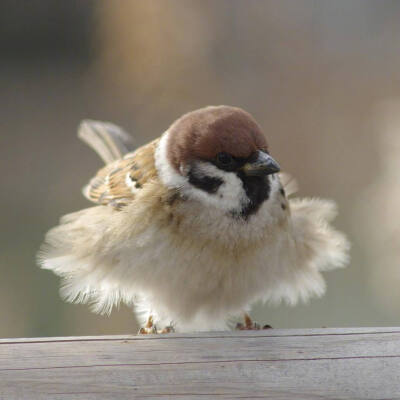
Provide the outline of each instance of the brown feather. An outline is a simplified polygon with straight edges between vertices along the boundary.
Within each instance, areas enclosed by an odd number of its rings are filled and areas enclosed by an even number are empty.
[[[173,123],[169,129],[171,137],[168,148],[168,154],[169,160],[177,171],[181,164],[187,164],[194,159],[212,160],[220,152],[226,152],[236,157],[246,158],[258,150],[268,151],[268,145],[265,136],[260,127],[251,115],[240,108],[225,106],[211,106],[188,113],[184,115]]]
[[[98,171],[96,175],[83,190],[85,197],[96,204],[109,205],[117,209],[120,209],[130,203],[135,197],[135,193],[142,188],[149,181],[157,177],[157,172],[155,166],[154,155],[159,139],[156,139],[132,152],[125,155],[124,158],[114,161]]]

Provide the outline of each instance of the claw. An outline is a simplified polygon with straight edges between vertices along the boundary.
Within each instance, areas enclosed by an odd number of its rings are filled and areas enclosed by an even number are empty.
[[[174,333],[175,331],[174,327],[172,325],[168,325],[170,326],[166,326],[164,329],[163,328],[161,332],[162,334],[169,333]]]
[[[160,334],[171,333],[175,332],[175,330],[172,324],[166,327],[159,331],[154,323],[153,319],[154,318],[150,315],[144,327],[141,327],[138,332],[138,334]]]
[[[243,323],[238,322],[236,325],[235,329],[238,330],[243,330],[245,329]]]
[[[138,334],[157,334],[158,332],[156,326],[153,322],[153,317],[151,316],[150,315],[145,326],[140,328]]]
[[[261,328],[261,326],[257,322],[253,322],[249,315],[247,313],[245,314],[244,315],[244,324],[239,322],[239,323],[236,324],[236,330],[260,330]],[[270,329],[273,328],[269,325],[264,325],[262,328],[263,329]]]

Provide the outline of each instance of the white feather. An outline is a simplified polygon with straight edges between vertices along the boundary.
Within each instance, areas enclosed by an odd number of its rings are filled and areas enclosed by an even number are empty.
[[[241,181],[235,174],[224,172],[209,164],[198,162],[197,169],[208,176],[218,177],[224,180],[217,193],[209,194],[190,185],[183,170],[180,174],[170,164],[166,156],[168,137],[167,131],[162,137],[155,155],[156,167],[163,186],[156,179],[135,192],[135,200],[119,212],[110,207],[99,206],[80,211],[63,217],[60,225],[49,231],[38,258],[42,267],[53,271],[63,277],[62,296],[70,301],[92,302],[94,311],[108,313],[122,301],[136,308],[143,320],[151,313],[158,324],[168,325],[172,322],[180,331],[197,330],[225,329],[228,318],[247,310],[258,300],[273,302],[285,301],[292,305],[324,293],[325,284],[320,271],[343,266],[348,262],[348,243],[344,235],[334,230],[329,223],[337,213],[333,202],[316,199],[291,199],[285,211],[282,206],[281,182],[278,175],[270,176],[270,195],[257,212],[246,220],[232,217],[227,211],[240,210],[247,201]],[[179,190],[187,200],[173,204],[173,212],[165,212],[166,205],[159,202],[168,189]]]
[[[42,266],[64,277],[63,295],[69,300],[94,303],[95,312],[108,312],[121,301],[139,306],[143,313],[152,312],[157,323],[168,325],[172,320],[180,331],[195,330],[224,329],[228,317],[245,311],[257,300],[277,302],[284,300],[291,304],[324,294],[325,285],[320,271],[346,265],[348,244],[344,236],[331,228],[329,222],[334,214],[332,203],[315,199],[290,200],[291,217],[282,211],[279,202],[268,201],[247,222],[231,218],[217,207],[206,207],[196,200],[183,202],[174,209],[181,224],[167,223],[162,209],[155,213],[152,207],[151,224],[144,224],[142,218],[149,215],[151,205],[140,198],[157,190],[155,184],[150,184],[139,193],[136,201],[121,213],[102,206],[81,211],[65,218],[64,223],[49,232],[41,257]],[[275,190],[273,196],[279,196]]]

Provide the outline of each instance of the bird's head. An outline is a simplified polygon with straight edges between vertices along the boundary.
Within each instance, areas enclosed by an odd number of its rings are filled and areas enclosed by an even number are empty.
[[[235,216],[245,218],[257,212],[260,207],[270,196],[272,176],[281,170],[278,163],[270,156],[267,141],[260,127],[251,115],[240,108],[225,106],[214,106],[197,110],[184,115],[173,123],[161,140],[156,155],[156,164],[161,179],[166,186],[178,188],[188,198],[198,200],[208,207],[217,207]]]

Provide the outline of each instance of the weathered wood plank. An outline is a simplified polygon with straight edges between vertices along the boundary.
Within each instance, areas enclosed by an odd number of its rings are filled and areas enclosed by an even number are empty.
[[[190,334],[176,334],[157,336],[126,336],[70,338],[6,339],[0,340],[0,399],[88,399],[177,398],[218,398],[335,399],[400,399],[400,328],[359,328],[351,329],[274,330],[249,332],[225,332]]]
[[[14,343],[29,342],[27,343],[42,341],[48,342],[54,341],[61,342],[59,341],[106,340],[118,340],[122,339],[137,340],[147,340],[152,338],[157,339],[174,339],[180,337],[184,337],[188,338],[195,337],[211,337],[242,336],[243,331],[213,331],[211,332],[185,333],[186,334],[176,333],[172,335],[150,336],[134,335],[130,334],[106,336],[97,336],[81,337],[77,336],[69,337],[59,337],[53,338],[49,337],[27,338],[0,338],[0,345],[4,343]],[[246,334],[259,336],[262,331],[262,336],[299,336],[322,335],[348,335],[365,333],[370,334],[377,333],[400,332],[400,327],[350,327],[345,328],[320,328],[298,329],[276,329],[257,331],[247,331]]]

